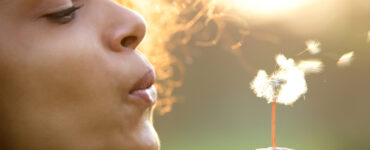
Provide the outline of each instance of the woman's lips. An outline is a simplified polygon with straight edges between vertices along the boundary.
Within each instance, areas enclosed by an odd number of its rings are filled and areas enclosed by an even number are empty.
[[[150,106],[154,105],[156,103],[157,95],[156,89],[154,85],[150,86],[152,87],[146,89],[136,90],[130,93],[129,95],[134,99],[144,102],[144,104],[146,104]]]
[[[130,96],[132,100],[144,102],[144,104],[151,106],[155,104],[156,102],[157,97],[157,93],[156,89],[153,84],[154,84],[155,78],[155,74],[153,69],[149,69],[135,84],[129,93],[129,98]]]

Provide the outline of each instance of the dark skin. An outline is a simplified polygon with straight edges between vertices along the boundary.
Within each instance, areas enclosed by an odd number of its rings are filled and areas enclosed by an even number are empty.
[[[0,150],[159,150],[159,140],[151,122],[153,104],[142,103],[131,93],[145,74],[153,72],[153,67],[141,53],[135,50],[145,35],[145,24],[141,16],[111,0],[0,0],[0,98]],[[145,87],[150,96],[156,97],[155,89],[151,83]]]

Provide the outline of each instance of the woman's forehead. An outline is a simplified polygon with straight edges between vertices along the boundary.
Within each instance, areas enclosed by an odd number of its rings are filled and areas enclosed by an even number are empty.
[[[6,8],[6,6],[21,5],[28,5],[34,3],[39,3],[45,0],[0,0],[0,6],[5,6]]]
[[[50,3],[57,3],[66,2],[69,0],[0,0],[0,4],[1,6],[8,5],[29,5],[33,4],[33,5],[37,4]]]
[[[11,9],[21,11],[24,9],[25,10],[38,8],[53,7],[60,6],[58,5],[68,4],[72,2],[71,0],[0,0],[0,8]]]

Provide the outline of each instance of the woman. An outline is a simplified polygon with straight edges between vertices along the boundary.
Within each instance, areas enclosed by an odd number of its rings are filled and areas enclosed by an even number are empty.
[[[0,122],[0,150],[155,150],[159,149],[159,141],[156,133],[152,125],[152,110],[155,103],[156,93],[153,83],[155,79],[153,68],[150,64],[135,48],[139,45],[145,34],[145,23],[139,15],[111,0],[0,0]]]

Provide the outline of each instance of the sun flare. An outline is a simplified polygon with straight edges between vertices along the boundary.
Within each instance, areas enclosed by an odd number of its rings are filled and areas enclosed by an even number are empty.
[[[232,5],[242,11],[244,11],[258,15],[276,15],[289,12],[299,8],[313,1],[305,0],[232,0]],[[231,2],[228,0],[218,0],[220,1],[229,2]]]

